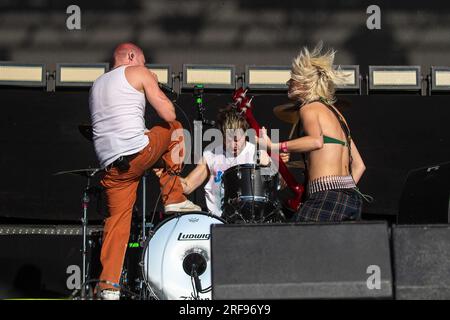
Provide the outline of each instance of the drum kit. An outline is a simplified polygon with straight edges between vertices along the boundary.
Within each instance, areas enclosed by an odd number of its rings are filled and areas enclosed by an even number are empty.
[[[225,171],[222,177],[222,184],[224,192],[224,196],[222,206],[222,215],[228,223],[259,223],[282,222],[283,218],[280,205],[277,199],[277,192],[279,185],[278,175],[263,175],[264,168],[259,165],[253,164],[243,164],[234,166]]]
[[[267,174],[267,168],[258,164],[240,164],[227,169],[222,176],[222,187],[224,191],[221,217],[205,212],[179,213],[164,219],[152,229],[146,229],[145,213],[143,216],[140,248],[139,262],[134,267],[139,269],[138,285],[132,287],[122,274],[121,285],[125,292],[135,292],[127,296],[132,299],[183,300],[207,300],[212,298],[210,230],[212,224],[273,223],[287,222],[282,203],[278,200],[281,189],[279,174]],[[92,178],[104,171],[97,168],[84,169],[58,172],[54,175],[72,174],[84,177],[87,181],[82,197],[83,210],[81,219],[83,231],[82,256],[83,260],[82,277],[84,283],[81,287],[81,299],[94,299],[85,292],[92,292],[92,288],[88,286],[95,282],[88,269],[87,244],[88,209]],[[298,107],[293,104],[286,104],[274,107],[274,114],[281,120],[294,125],[290,135],[292,139],[298,124]],[[87,139],[92,141],[92,128],[88,125],[79,125],[79,131]],[[302,161],[291,161],[286,164],[288,168],[303,169],[304,165]]]

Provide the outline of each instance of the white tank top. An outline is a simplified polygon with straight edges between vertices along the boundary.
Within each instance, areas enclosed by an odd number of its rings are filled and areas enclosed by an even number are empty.
[[[89,104],[93,129],[93,140],[95,149],[101,168],[106,167],[121,156],[130,155],[141,151],[149,142],[148,136],[145,134],[146,130],[144,117],[146,100],[144,94],[133,87],[127,80],[125,76],[125,72],[126,66],[121,66],[99,77],[94,83],[90,91]]]

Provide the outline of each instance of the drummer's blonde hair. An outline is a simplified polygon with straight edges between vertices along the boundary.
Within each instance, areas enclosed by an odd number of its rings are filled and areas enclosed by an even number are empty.
[[[335,103],[335,86],[343,81],[345,77],[333,68],[333,64],[336,51],[331,49],[322,54],[323,43],[321,42],[310,52],[306,46],[301,50],[299,54],[293,59],[291,71],[291,77],[289,81],[289,90],[288,95],[290,99],[300,101],[304,104],[323,98],[330,103]]]
[[[241,129],[245,132],[249,127],[248,123],[246,120],[244,115],[238,112],[234,106],[231,104],[224,108],[220,109],[218,114],[217,121],[217,125],[220,130],[225,134],[229,130],[237,130]]]

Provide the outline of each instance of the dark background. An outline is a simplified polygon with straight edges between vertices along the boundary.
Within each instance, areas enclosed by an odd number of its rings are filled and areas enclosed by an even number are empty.
[[[5,220],[17,218],[75,221],[81,218],[81,196],[85,183],[85,178],[70,175],[52,176],[56,172],[98,166],[92,143],[83,137],[78,130],[78,124],[89,123],[88,91],[69,91],[51,92],[17,89],[1,89],[3,110],[0,122],[1,159],[2,177],[0,181],[0,215]],[[373,203],[364,207],[364,213],[378,215],[395,215],[398,211],[399,200],[407,172],[412,169],[444,162],[450,160],[450,135],[447,124],[450,117],[449,96],[393,95],[339,95],[340,100],[347,102],[343,111],[352,129],[353,137],[368,168],[360,183],[360,190],[376,198]],[[255,116],[262,126],[281,129],[281,139],[287,139],[291,126],[274,117],[272,110],[274,106],[288,102],[284,94],[256,94],[255,99]],[[186,129],[191,130],[197,115],[192,93],[182,93],[178,99],[177,117]],[[206,118],[214,121],[218,109],[231,101],[231,93],[205,94]],[[159,191],[156,177],[151,173],[148,180],[147,215],[153,211]],[[97,201],[98,197],[92,196],[90,220],[100,220],[106,214],[101,201]],[[151,127],[158,119],[152,108],[147,105],[147,126]],[[201,190],[190,198],[204,205],[203,195]],[[189,165],[184,168],[183,176],[187,174],[194,166]],[[138,207],[142,204],[139,198]]]

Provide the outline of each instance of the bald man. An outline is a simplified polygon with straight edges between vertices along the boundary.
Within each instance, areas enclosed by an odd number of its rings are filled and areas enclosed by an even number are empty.
[[[100,278],[115,284],[119,283],[130,232],[132,211],[136,198],[136,192],[140,179],[146,170],[150,168],[161,158],[165,164],[165,169],[159,179],[165,213],[200,211],[202,210],[184,197],[179,175],[183,157],[184,145],[182,133],[177,133],[182,127],[176,119],[175,109],[172,103],[160,89],[156,75],[149,71],[145,65],[144,53],[139,47],[131,43],[122,43],[115,49],[113,59],[113,69],[96,80],[91,88],[89,103],[93,128],[93,139],[95,150],[101,166],[106,172],[101,182],[105,188],[110,216],[105,221],[101,259],[103,269]],[[148,130],[145,126],[144,116],[146,99],[165,122]],[[113,286],[101,282],[100,287],[100,295],[102,299],[117,300],[121,293]]]

